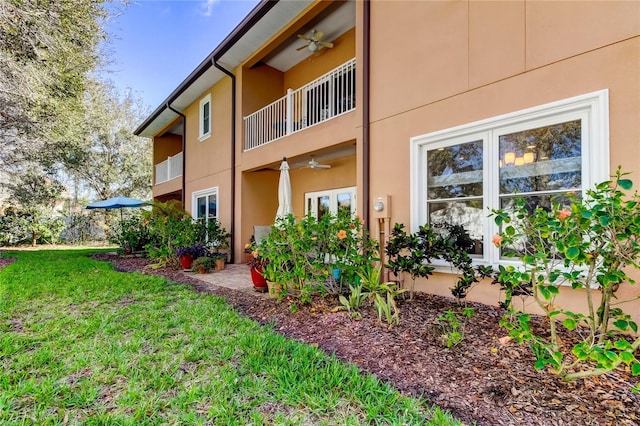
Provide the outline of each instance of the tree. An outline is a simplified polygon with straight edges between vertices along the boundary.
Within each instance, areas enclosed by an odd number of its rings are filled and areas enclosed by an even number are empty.
[[[39,239],[54,241],[63,229],[64,225],[61,219],[55,218],[53,213],[55,205],[59,201],[64,190],[64,186],[53,178],[36,169],[32,168],[20,176],[15,184],[7,185],[12,202],[16,208],[12,210],[13,215],[6,215],[3,232],[13,237],[7,239],[16,243],[22,242],[27,235],[34,247]],[[8,220],[12,218],[16,220]]]
[[[148,113],[142,105],[140,100],[133,97],[131,92],[121,96],[111,82],[94,81],[87,91],[84,101],[83,137],[75,141],[74,145],[69,147],[68,155],[64,161],[69,174],[76,177],[92,190],[100,200],[119,195],[144,198],[149,196],[152,164],[150,143],[148,139],[133,135],[136,124],[141,122]]]
[[[0,152],[0,163],[5,169],[16,168],[24,170],[25,164],[40,164],[49,168],[57,161],[57,157],[68,141],[75,139],[79,133],[82,114],[82,96],[86,88],[88,73],[96,69],[100,60],[99,43],[106,38],[100,21],[108,16],[102,0],[47,1],[33,0],[3,0],[0,4],[0,138],[3,148]]]

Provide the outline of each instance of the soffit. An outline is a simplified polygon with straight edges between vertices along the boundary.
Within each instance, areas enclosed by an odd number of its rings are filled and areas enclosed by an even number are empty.
[[[246,21],[242,22],[172,93],[150,116],[134,133],[144,137],[152,138],[154,136],[179,116],[168,108],[169,103],[175,110],[181,111],[201,97],[205,91],[223,78],[225,74],[213,66],[212,59],[219,52],[224,52],[218,59],[218,63],[227,69],[232,70],[249,58],[258,48],[280,31],[314,1],[310,0],[290,0],[277,2],[260,20],[249,27],[242,28],[249,25]],[[235,42],[230,39],[235,33],[239,33],[239,37]],[[265,2],[261,2],[252,12],[264,6]]]
[[[333,42],[339,37],[355,26],[355,2],[351,1],[335,2],[307,23],[295,34],[279,45],[276,49],[260,61],[284,73],[302,61],[316,53],[312,52],[307,49],[296,50],[305,45],[305,41],[298,38],[296,34],[300,34],[310,37],[313,30],[324,32],[323,33],[322,41]]]

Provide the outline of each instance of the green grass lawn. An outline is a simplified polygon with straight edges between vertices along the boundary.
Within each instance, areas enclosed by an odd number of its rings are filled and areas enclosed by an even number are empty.
[[[448,415],[422,401],[401,396],[396,390],[316,349],[284,338],[233,311],[222,299],[193,292],[188,286],[179,285],[155,276],[114,272],[109,264],[85,257],[91,251],[73,250],[11,252],[20,260],[0,271],[0,424],[93,424],[108,425],[185,424],[247,425],[278,424],[330,425],[383,424],[458,424]]]

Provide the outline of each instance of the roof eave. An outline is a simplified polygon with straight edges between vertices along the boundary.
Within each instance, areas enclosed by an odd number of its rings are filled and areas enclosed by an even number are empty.
[[[174,112],[169,110],[169,106],[207,71],[213,66],[213,62],[229,50],[258,22],[280,1],[278,0],[262,0],[234,29],[196,68],[154,111],[144,122],[133,131],[136,136],[153,137],[153,134],[145,133],[145,130],[166,111],[169,111],[173,117],[169,121],[175,119],[178,115]]]

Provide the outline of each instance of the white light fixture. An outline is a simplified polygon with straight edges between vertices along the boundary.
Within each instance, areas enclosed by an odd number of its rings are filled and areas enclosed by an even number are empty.
[[[523,157],[516,157],[515,160],[515,165],[518,166],[523,165],[525,162]]]
[[[311,41],[308,45],[308,50],[312,52],[316,52],[318,49],[318,48],[317,44],[313,41]]]

